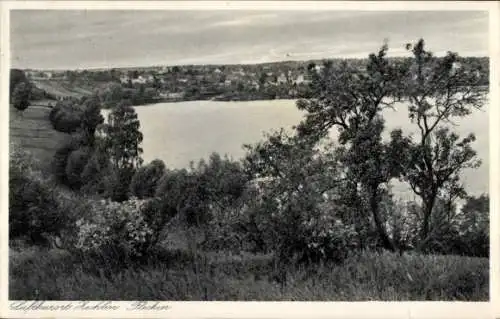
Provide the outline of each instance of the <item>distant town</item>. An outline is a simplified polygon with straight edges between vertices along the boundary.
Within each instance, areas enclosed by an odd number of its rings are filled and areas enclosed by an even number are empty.
[[[109,108],[120,101],[127,99],[135,105],[174,101],[204,100],[234,101],[246,100],[296,99],[305,96],[311,79],[311,75],[323,68],[324,59],[314,61],[289,61],[272,63],[245,65],[196,65],[101,69],[77,70],[24,70],[27,78],[36,86],[35,99],[50,104],[51,100],[74,98],[98,94]],[[489,61],[487,57],[468,57],[461,59],[462,63],[476,70],[481,78],[480,85],[487,85],[489,76]],[[335,65],[345,64],[363,71],[366,59],[335,59],[330,61]]]

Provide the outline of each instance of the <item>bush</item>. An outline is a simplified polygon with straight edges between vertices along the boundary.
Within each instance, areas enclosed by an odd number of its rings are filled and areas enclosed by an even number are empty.
[[[14,150],[11,154],[9,177],[9,232],[11,238],[26,238],[35,244],[47,244],[48,240],[47,236],[59,236],[64,229],[71,221],[71,217],[65,212],[61,208],[57,199],[57,186],[41,177],[41,175],[31,170],[28,164],[19,157],[19,153]]]
[[[341,262],[347,258],[349,252],[354,250],[359,247],[356,238],[356,233],[353,226],[344,225],[341,220],[334,218],[329,214],[324,214],[316,218],[312,218],[308,221],[304,222],[305,230],[306,235],[304,239],[306,246],[302,254],[307,260],[312,262],[325,261],[330,261]]]
[[[130,197],[130,183],[135,172],[135,168],[121,168],[113,167],[109,176],[107,180],[108,185],[107,188],[106,197],[107,197],[114,201],[120,202],[127,201]]]
[[[80,189],[83,193],[91,195],[100,195],[106,197],[110,197],[110,190],[112,186],[112,177],[113,171],[110,163],[109,156],[106,152],[96,148],[90,155],[88,160],[81,174],[82,188]]]
[[[12,93],[11,97],[11,101],[13,105],[16,109],[20,111],[24,111],[26,109],[30,106],[30,101],[32,93],[32,87],[31,83],[27,82],[19,82],[15,87],[13,92]]]
[[[195,173],[183,169],[181,170],[175,170],[167,171],[160,181],[159,185],[156,191],[156,196],[162,199],[163,205],[171,210],[175,210],[177,213],[182,215],[187,224],[192,225],[200,224],[207,218],[206,215],[208,211],[206,204],[203,200],[203,195],[202,190],[199,186],[198,177]]]
[[[80,146],[80,142],[75,138],[69,137],[56,151],[53,158],[52,165],[52,170],[54,175],[58,180],[60,182],[65,185],[68,185],[68,181],[66,168],[68,163],[68,159],[72,152],[76,151]]]
[[[212,153],[209,158],[208,163],[203,160],[199,162],[196,172],[200,177],[202,186],[208,195],[210,201],[214,204],[221,206],[231,206],[233,202],[242,196],[249,178],[243,169],[240,163],[232,160],[226,156],[222,157],[217,153]]]
[[[460,235],[463,239],[465,250],[469,256],[489,257],[490,244],[489,235],[490,226],[489,219],[489,214],[490,210],[489,203],[489,196],[484,194],[478,197],[468,197],[466,203],[462,209],[461,213],[463,220],[459,228]]]
[[[77,131],[81,128],[81,124],[83,115],[82,109],[77,105],[75,101],[70,100],[63,101],[57,102],[56,106],[53,107],[49,115],[49,119],[51,122],[54,129],[61,132],[68,133],[72,133]]]
[[[164,229],[166,225],[171,219],[177,215],[177,210],[166,202],[158,198],[152,198],[154,199],[147,200],[142,207],[141,212],[145,221],[151,229],[152,233],[150,239],[149,248],[147,249],[154,247],[159,240]]]
[[[166,171],[166,168],[164,162],[160,160],[154,160],[149,164],[145,166],[139,168],[134,175],[131,182],[130,187],[131,194],[136,197],[140,199],[153,197],[154,196],[159,183],[161,179],[164,175]]]
[[[82,174],[85,167],[91,155],[90,151],[87,147],[83,147],[70,153],[68,157],[65,169],[65,173],[67,185],[73,189],[79,189],[83,185]]]
[[[12,99],[13,95],[13,93],[17,85],[21,83],[28,83],[29,81],[25,74],[23,70],[17,69],[11,69],[10,72],[10,83],[9,87],[10,99]]]
[[[133,251],[145,242],[151,231],[147,226],[140,213],[143,202],[131,200],[127,202],[121,203],[112,202],[107,200],[99,200],[97,201],[91,201],[91,215],[80,219],[76,223],[78,230],[76,248],[83,251],[88,251],[104,249],[110,247],[119,247],[132,253],[140,253]]]
[[[240,164],[227,158],[223,158],[219,155],[215,153],[210,156],[208,163],[201,159],[196,167],[193,165],[188,169],[167,171],[160,181],[155,195],[159,197],[164,197],[171,207],[176,207],[182,213],[187,223],[192,226],[206,225],[213,217],[214,212],[223,212],[226,210],[231,210],[243,194],[245,189],[248,178]]]
[[[228,208],[213,214],[213,218],[208,223],[205,229],[205,239],[202,245],[205,250],[210,251],[231,251],[235,253],[238,253],[242,251],[257,251],[251,238],[251,232],[248,226],[247,216],[237,208],[233,209]]]
[[[342,222],[341,209],[333,199],[340,197],[339,190],[340,170],[335,153],[321,152],[306,140],[300,141],[281,130],[270,135],[264,141],[252,146],[247,146],[248,152],[245,163],[248,170],[256,177],[254,181],[255,195],[248,208],[258,221],[257,224],[264,226],[260,229],[276,257],[276,270],[280,271],[284,265],[332,260],[339,263],[346,257],[349,251],[358,247],[354,229]]]
[[[145,200],[131,199],[121,203],[105,200],[91,201],[91,214],[87,217],[80,218],[77,222],[77,241],[75,245],[76,249],[83,252],[103,252],[115,255],[117,254],[133,258],[142,257],[155,246],[165,225],[173,215],[170,215],[168,211],[164,211],[161,201],[157,199]]]

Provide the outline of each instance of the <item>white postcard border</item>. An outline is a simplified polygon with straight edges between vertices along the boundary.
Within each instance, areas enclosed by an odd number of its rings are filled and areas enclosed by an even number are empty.
[[[143,305],[153,310],[130,310],[134,305],[134,301],[126,302],[111,301],[107,306],[100,303],[101,308],[118,306],[118,310],[84,311],[79,310],[80,301],[41,302],[38,307],[67,306],[69,310],[55,311],[20,310],[16,311],[8,310],[17,302],[8,300],[8,158],[8,130],[9,116],[7,107],[0,108],[1,132],[0,140],[2,149],[0,160],[0,176],[2,180],[0,192],[1,213],[0,228],[0,317],[19,318],[52,318],[56,317],[71,318],[77,317],[102,318],[237,318],[415,318],[489,318],[500,317],[499,298],[499,267],[500,239],[498,210],[500,206],[499,200],[500,184],[498,163],[499,165],[500,139],[492,138],[500,135],[499,90],[499,60],[500,56],[499,43],[499,18],[500,4],[492,2],[456,1],[397,1],[392,2],[362,1],[309,2],[303,1],[167,1],[4,1],[0,3],[1,10],[1,101],[3,106],[8,105],[8,82],[10,59],[9,26],[9,11],[14,9],[55,10],[79,9],[96,10],[231,10],[371,10],[377,11],[468,10],[488,10],[490,14],[490,136],[490,187],[491,207],[490,302],[475,303],[455,302],[246,302],[167,302],[156,303],[151,301]],[[86,303],[90,307],[99,303],[95,301]],[[155,307],[169,307],[162,310],[155,310]],[[32,301],[23,304],[28,308]],[[18,301],[18,307],[23,308]]]

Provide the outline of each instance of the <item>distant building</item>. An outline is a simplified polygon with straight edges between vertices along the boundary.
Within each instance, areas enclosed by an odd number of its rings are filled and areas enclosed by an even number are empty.
[[[314,68],[317,73],[321,72],[321,71],[324,67],[325,66],[316,65],[315,68]]]
[[[259,90],[260,86],[260,84],[256,81],[255,80],[251,82],[252,87],[257,90]]]
[[[452,65],[450,72],[452,75],[456,74],[457,71],[462,68],[462,64],[459,62],[454,62]]]
[[[214,71],[214,73],[219,74],[223,72],[218,68],[217,67]]]
[[[287,76],[286,78],[285,74],[281,73],[283,74],[280,74],[277,78],[277,83],[279,84],[283,84],[287,83]]]
[[[145,84],[147,82],[146,78],[144,78],[141,74],[140,76],[134,79],[132,79],[132,83],[135,84]]]
[[[233,71],[232,74],[239,76],[244,76],[245,74],[245,72],[241,69],[235,71]]]
[[[174,92],[168,93],[169,92],[165,93],[161,93],[158,95],[162,98],[176,99],[183,98],[184,94],[183,92]]]
[[[300,74],[301,75],[298,75],[294,82],[294,84],[301,84],[305,82],[306,81],[304,75]]]
[[[122,84],[126,84],[129,83],[130,79],[127,75],[124,75],[120,76],[120,81]]]

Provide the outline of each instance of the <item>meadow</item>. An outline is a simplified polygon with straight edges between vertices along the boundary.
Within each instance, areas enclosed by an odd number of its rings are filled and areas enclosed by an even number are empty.
[[[54,154],[61,144],[68,140],[71,135],[54,130],[48,118],[50,111],[49,107],[33,105],[21,114],[11,107],[9,120],[10,124],[9,131],[9,135],[10,142],[18,145],[25,150],[30,152],[33,157],[42,168],[47,168],[52,160]]]
[[[287,268],[289,277],[286,283],[280,284],[269,277],[272,272],[272,256],[247,253],[234,255],[227,252],[189,254],[185,249],[162,249],[139,265],[113,267],[111,259],[88,256],[76,256],[62,250],[18,249],[10,248],[10,273],[9,298],[15,300],[23,299],[36,300],[160,300],[183,301],[368,301],[373,300],[396,301],[438,300],[443,301],[489,301],[489,262],[487,258],[409,254],[400,255],[395,253],[366,251],[351,256],[340,265],[322,264],[313,267],[299,266]]]

